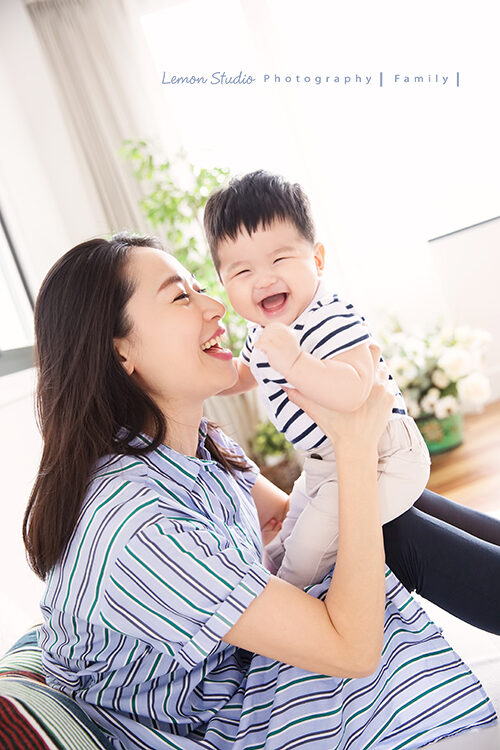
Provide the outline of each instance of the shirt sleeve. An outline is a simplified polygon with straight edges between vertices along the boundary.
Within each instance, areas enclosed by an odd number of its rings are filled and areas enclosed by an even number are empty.
[[[108,580],[101,615],[104,624],[119,632],[125,632],[143,642],[150,642],[159,652],[168,653],[187,671],[208,657],[219,645],[222,637],[236,622],[249,605],[263,590],[271,575],[250,547],[238,547],[220,532],[215,523],[175,519],[169,524],[161,523],[152,524],[132,537],[117,558]]]
[[[364,343],[370,343],[373,338],[367,326],[363,317],[359,314],[351,303],[344,302],[335,297],[328,302],[319,302],[317,306],[309,312],[307,326],[299,335],[299,343],[301,348],[320,359],[328,359]]]
[[[246,338],[244,342],[243,346],[240,352],[239,357],[245,365],[250,366],[250,359],[253,348],[251,334],[249,333]]]

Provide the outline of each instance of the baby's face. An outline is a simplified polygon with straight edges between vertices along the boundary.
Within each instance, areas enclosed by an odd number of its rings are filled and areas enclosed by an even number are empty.
[[[218,249],[221,279],[233,307],[243,318],[264,326],[271,322],[278,321],[288,325],[300,315],[314,297],[324,264],[324,247],[319,243],[313,246],[301,236],[293,224],[287,221],[275,221],[266,229],[260,228],[250,236],[244,228],[234,240],[226,240],[220,244]]]

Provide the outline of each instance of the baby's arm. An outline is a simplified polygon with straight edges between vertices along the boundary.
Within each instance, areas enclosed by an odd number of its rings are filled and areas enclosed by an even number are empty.
[[[257,383],[251,372],[250,368],[243,362],[241,358],[233,358],[233,363],[238,373],[238,378],[234,385],[218,393],[217,395],[232,395],[242,393],[252,389],[256,387]]]
[[[363,343],[346,352],[327,360],[321,360],[306,352],[302,352],[293,365],[286,377],[289,383],[322,406],[342,412],[350,412],[360,408],[370,393],[373,383],[375,370],[369,344]]]
[[[375,370],[369,344],[363,343],[333,358],[322,360],[300,349],[298,341],[290,330],[282,323],[273,323],[266,327],[255,343],[255,347],[265,352],[270,365],[282,375],[290,384],[322,406],[344,412],[353,411],[360,407],[370,392],[373,382]]]

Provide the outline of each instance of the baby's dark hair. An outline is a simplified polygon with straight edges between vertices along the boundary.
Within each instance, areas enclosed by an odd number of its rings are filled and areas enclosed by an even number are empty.
[[[300,185],[287,182],[283,177],[259,170],[237,178],[233,178],[228,185],[211,194],[207,202],[204,213],[204,226],[213,261],[218,274],[220,267],[218,252],[219,244],[226,239],[234,240],[244,227],[251,236],[260,226],[267,229],[274,220],[288,220],[294,225],[301,236],[312,244],[315,238],[315,230],[309,200]]]

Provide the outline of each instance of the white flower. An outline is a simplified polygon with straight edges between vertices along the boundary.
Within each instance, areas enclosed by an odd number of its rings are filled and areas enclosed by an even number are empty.
[[[487,377],[480,373],[476,372],[469,375],[458,381],[457,385],[458,393],[460,400],[468,401],[477,405],[481,405],[487,401],[491,394],[491,390],[490,383]]]
[[[419,359],[425,358],[426,348],[425,342],[421,339],[414,336],[410,336],[404,341],[403,346],[404,350],[411,360]]]
[[[420,403],[421,408],[424,413],[429,414],[434,413],[435,407],[437,403],[440,399],[440,391],[436,388],[431,388],[427,393],[422,399]]]
[[[450,380],[443,370],[437,369],[432,374],[432,382],[435,386],[441,390],[445,388],[450,384]]]
[[[413,400],[409,400],[406,404],[409,415],[413,418],[416,419],[421,415],[421,411],[420,406],[419,406],[417,401]]]
[[[437,419],[442,419],[458,411],[458,403],[457,399],[453,396],[449,395],[438,400],[435,405],[434,412]]]
[[[492,335],[489,331],[477,330],[474,333],[474,339],[478,346],[482,349],[486,349],[492,339]]]
[[[467,345],[469,345],[473,339],[474,333],[471,326],[467,324],[459,326],[455,329],[455,340],[460,343]]]
[[[450,325],[446,325],[441,328],[440,335],[443,341],[448,341],[453,338],[454,334],[454,330],[452,326]]]
[[[395,355],[388,360],[387,363],[389,369],[401,389],[406,388],[414,379],[418,373],[416,366],[406,357],[398,355]]]
[[[470,352],[459,346],[453,346],[444,350],[438,360],[438,365],[445,373],[451,381],[456,381],[460,378],[469,374],[473,368],[472,358]]]

